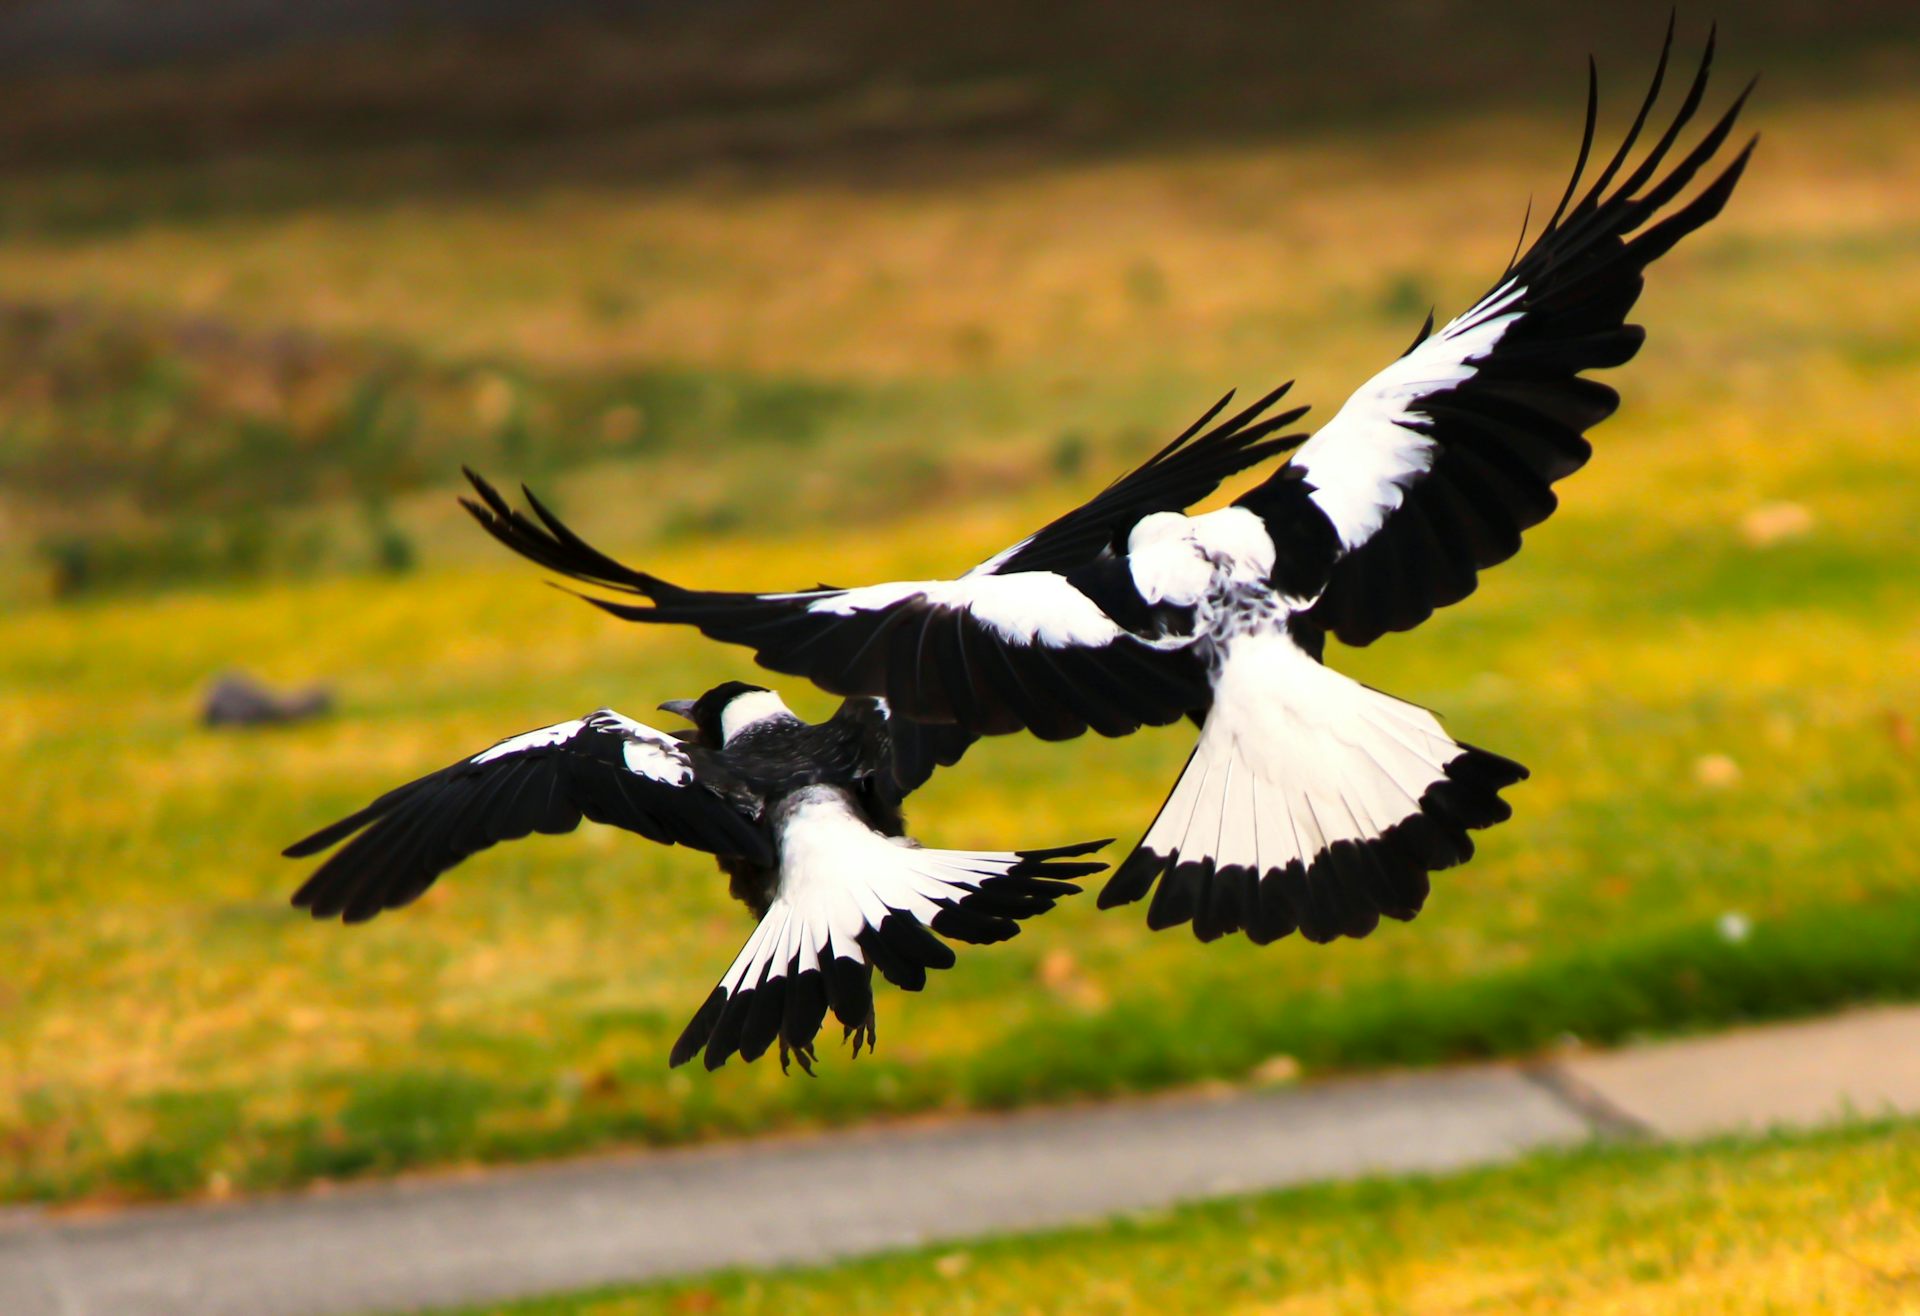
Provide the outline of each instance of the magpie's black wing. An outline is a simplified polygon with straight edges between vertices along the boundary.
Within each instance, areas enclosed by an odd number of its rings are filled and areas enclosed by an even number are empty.
[[[629,620],[693,625],[712,638],[751,646],[764,666],[810,679],[833,694],[884,697],[896,714],[919,721],[956,724],[972,735],[1028,730],[1045,739],[1065,739],[1091,729],[1110,737],[1173,721],[1206,703],[1206,673],[1191,644],[1192,598],[1173,599],[1135,553],[1115,554],[1144,518],[1205,496],[1225,477],[1298,442],[1275,434],[1304,410],[1266,416],[1284,387],[1202,434],[1225,402],[1139,468],[1078,509],[958,578],[762,594],[689,590],[625,566],[587,544],[529,493],[532,516],[514,509],[484,481],[467,472],[481,500],[464,504],[491,534],[528,559],[576,580],[649,600],[645,605],[590,598],[605,611]],[[1165,545],[1183,562],[1192,556],[1183,547]]]
[[[851,739],[860,746],[859,760],[870,768],[860,784],[868,804],[889,818],[897,814],[901,802],[929,779],[937,768],[954,766],[979,736],[954,723],[929,723],[898,716],[885,699],[859,696],[845,699],[832,720],[848,729]]]
[[[1270,415],[1266,414],[1292,388],[1291,380],[1210,430],[1205,429],[1233,400],[1231,391],[1147,461],[1113,482],[1098,495],[973,569],[969,574],[1007,574],[1026,571],[1069,572],[1105,552],[1123,552],[1128,533],[1140,519],[1155,512],[1183,510],[1207,497],[1226,479],[1298,444],[1299,439],[1279,432],[1306,414],[1305,406]]]
[[[351,924],[409,903],[426,891],[440,874],[483,848],[535,832],[562,833],[573,830],[583,818],[624,828],[656,841],[773,863],[771,844],[753,814],[758,805],[708,754],[605,708],[588,716],[507,738],[481,753],[389,792],[361,810],[287,847],[285,856],[304,859],[345,841],[296,892],[292,902],[321,918],[341,916]]]
[[[1475,590],[1478,572],[1515,554],[1523,531],[1545,520],[1558,504],[1551,485],[1583,466],[1592,451],[1583,433],[1616,410],[1618,395],[1581,372],[1623,364],[1638,352],[1644,330],[1625,321],[1641,293],[1647,266],[1720,212],[1748,163],[1751,140],[1687,204],[1673,207],[1680,194],[1725,145],[1751,84],[1690,150],[1659,172],[1704,97],[1713,53],[1712,37],[1674,119],[1638,165],[1621,176],[1660,91],[1673,41],[1671,25],[1653,83],[1620,147],[1583,194],[1578,191],[1593,143],[1598,91],[1591,67],[1585,132],[1572,179],[1544,229],[1489,293],[1434,335],[1429,324],[1411,349],[1356,392],[1275,477],[1241,498],[1241,504],[1265,515],[1312,515],[1299,497],[1302,487],[1336,532],[1335,565],[1309,616],[1348,644],[1366,644],[1387,632],[1408,629]]]
[[[889,715],[887,727],[891,766],[889,788],[902,798],[926,783],[937,768],[954,766],[977,739],[977,735],[955,724],[925,722]]]

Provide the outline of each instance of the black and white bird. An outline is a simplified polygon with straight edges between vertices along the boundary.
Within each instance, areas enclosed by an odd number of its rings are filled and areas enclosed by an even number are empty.
[[[858,1051],[875,1040],[872,970],[904,990],[921,990],[928,971],[952,967],[956,955],[940,937],[982,945],[1009,939],[1024,920],[1081,889],[1071,881],[1107,867],[1084,858],[1106,841],[1016,852],[931,850],[906,837],[900,802],[927,777],[957,730],[901,723],[880,700],[855,697],[822,724],[801,721],[770,689],[735,681],[661,708],[692,721],[692,731],[668,734],[608,709],[515,736],[394,791],[286,849],[287,857],[305,858],[340,844],[292,898],[316,917],[358,922],[414,901],[447,869],[499,841],[574,830],[584,818],[715,854],[733,891],[760,922],[670,1052],[675,1067],[702,1052],[709,1070],[736,1053],[751,1062],[777,1041],[783,1069],[790,1055],[811,1073],[816,1035],[831,1009]]]
[[[1327,635],[1356,646],[1411,627],[1475,591],[1479,572],[1507,559],[1558,504],[1552,486],[1589,460],[1586,431],[1616,410],[1618,394],[1584,372],[1622,365],[1638,352],[1644,331],[1627,321],[1651,263],[1722,211],[1754,148],[1750,141],[1684,204],[1681,195],[1725,146],[1747,91],[1682,154],[1674,148],[1705,97],[1713,40],[1669,125],[1637,163],[1629,164],[1665,81],[1672,27],[1650,89],[1620,147],[1583,191],[1597,117],[1597,79],[1590,64],[1585,130],[1572,178],[1549,220],[1482,298],[1435,333],[1431,315],[1409,350],[1366,383],[1310,438],[1261,437],[1266,449],[1292,448],[1290,460],[1226,508],[1189,517],[1190,490],[1166,477],[1218,439],[1189,432],[1095,500],[956,578],[758,594],[684,589],[596,552],[536,501],[530,518],[476,479],[479,521],[516,552],[575,580],[644,600],[591,599],[616,617],[692,625],[711,637],[752,647],[761,663],[845,695],[884,696],[898,716],[950,725],[966,735],[1028,730],[1045,739],[1126,732],[1190,715],[1201,727],[1191,758],[1143,839],[1101,892],[1102,907],[1153,897],[1147,920],[1155,929],[1188,922],[1203,941],[1240,929],[1263,944],[1296,930],[1314,941],[1369,934],[1382,916],[1412,919],[1429,895],[1429,874],[1472,855],[1470,832],[1510,816],[1500,792],[1527,775],[1518,763],[1452,739],[1432,713],[1360,684],[1322,665]]]

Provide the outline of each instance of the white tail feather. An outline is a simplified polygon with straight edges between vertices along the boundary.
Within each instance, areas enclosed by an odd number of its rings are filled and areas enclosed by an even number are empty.
[[[1139,898],[1165,876],[1148,918],[1154,927],[1191,920],[1203,940],[1243,927],[1262,941],[1300,927],[1312,938],[1366,934],[1382,914],[1410,918],[1426,897],[1426,874],[1472,853],[1466,829],[1486,826],[1508,816],[1497,790],[1526,775],[1518,764],[1453,741],[1429,711],[1368,688],[1319,664],[1281,631],[1234,637],[1214,682],[1214,699],[1194,752],[1143,841],[1101,894],[1103,907]]]
[[[927,970],[951,967],[954,952],[934,934],[981,944],[1014,936],[1018,920],[1049,909],[1056,898],[1079,890],[1065,881],[1106,866],[1073,858],[1099,845],[1026,852],[941,851],[875,832],[842,789],[811,786],[778,805],[779,877],[768,910],[673,1050],[671,1063],[682,1063],[704,1047],[709,1069],[736,1052],[751,1061],[778,1038],[784,1058],[789,1050],[810,1067],[815,1035],[829,1006],[858,1044],[873,1041],[872,968],[908,991],[924,986]]]
[[[1158,853],[1268,870],[1307,861],[1338,840],[1368,840],[1420,810],[1420,799],[1464,750],[1445,733],[1432,713],[1359,684],[1313,661],[1283,635],[1242,637],[1234,642],[1215,687],[1215,698],[1191,761],[1142,843]]]

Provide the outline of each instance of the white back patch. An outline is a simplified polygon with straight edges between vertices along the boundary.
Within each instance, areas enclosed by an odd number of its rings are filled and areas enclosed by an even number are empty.
[[[1130,531],[1127,544],[1127,552],[1131,556],[1156,545],[1171,541],[1190,541],[1193,534],[1190,518],[1181,512],[1162,511],[1149,514],[1139,519]]]
[[[1192,518],[1196,540],[1208,554],[1228,559],[1231,578],[1235,583],[1264,583],[1273,572],[1277,549],[1260,516],[1244,508],[1230,506]]]
[[[1190,535],[1179,538],[1163,538],[1129,550],[1127,565],[1136,592],[1148,605],[1166,603],[1183,607],[1195,605],[1206,593],[1215,573],[1214,566]]]

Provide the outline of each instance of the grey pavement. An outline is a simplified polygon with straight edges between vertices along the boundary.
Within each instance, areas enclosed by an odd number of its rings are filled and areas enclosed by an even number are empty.
[[[1868,1118],[1920,1110],[1920,1009],[1891,1007],[1850,1012],[1842,1017],[1735,1031],[1721,1035],[1568,1058],[1559,1068],[1573,1086],[1630,1123],[1662,1138],[1685,1139],[1779,1127],[1809,1127],[1853,1116]]]
[[[1289,1088],[1177,1097],[589,1160],[216,1205],[148,1208],[91,1218],[18,1211],[0,1221],[0,1311],[9,1316],[297,1316],[429,1308],[733,1266],[813,1262],[920,1244],[1064,1224],[1204,1198],[1380,1172],[1436,1171],[1509,1160],[1529,1150],[1630,1133],[1685,1137],[1847,1116],[1920,1111],[1920,1009],[1886,1009],[1523,1067],[1497,1065],[1324,1082]]]

